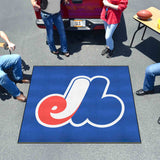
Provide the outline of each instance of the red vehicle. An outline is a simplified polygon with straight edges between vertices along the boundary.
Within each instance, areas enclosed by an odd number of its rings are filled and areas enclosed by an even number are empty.
[[[69,4],[66,4],[66,6],[62,0],[61,7],[61,11],[64,24],[66,30],[91,30],[100,29],[104,29],[103,22],[100,18],[100,14],[102,9],[102,0],[69,0]],[[40,28],[45,28],[44,24],[42,18],[41,20],[40,10],[37,12],[35,12],[37,20],[36,21],[37,26]],[[40,0],[38,0],[39,5],[40,4]]]

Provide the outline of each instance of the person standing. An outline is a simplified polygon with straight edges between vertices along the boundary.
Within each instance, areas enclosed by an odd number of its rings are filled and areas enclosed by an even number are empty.
[[[106,48],[102,51],[101,55],[108,55],[105,57],[110,58],[111,58],[113,54],[114,44],[113,38],[112,37],[115,30],[120,22],[122,13],[127,7],[128,3],[128,0],[103,0],[103,4],[104,4],[101,14],[100,18],[104,21],[105,34],[106,44]]]
[[[31,0],[31,2],[35,10],[37,10],[41,9],[41,16],[44,22],[46,28],[47,34],[47,42],[49,46],[51,53],[55,54],[59,54],[58,50],[56,48],[53,35],[54,34],[53,25],[53,23],[56,27],[58,31],[60,37],[61,51],[66,57],[69,57],[70,53],[69,55],[67,44],[66,36],[64,26],[61,15],[60,10],[60,0],[41,0],[41,5],[38,5],[37,0]],[[68,0],[64,0],[65,3],[68,3]]]
[[[26,98],[20,91],[17,87],[15,83],[15,82],[24,83],[30,83],[30,81],[26,79],[23,79],[23,75],[21,65],[21,59],[20,55],[16,54],[11,54],[13,55],[4,55],[0,56],[0,84],[3,88],[7,90],[9,94],[10,94],[16,99],[20,101],[25,102],[26,100]],[[16,47],[14,43],[10,42],[10,41],[7,36],[3,31],[0,31],[0,37],[5,40],[8,45],[9,50],[15,50]],[[9,78],[7,73],[7,69],[11,69],[12,70],[12,74],[13,76],[14,82]]]

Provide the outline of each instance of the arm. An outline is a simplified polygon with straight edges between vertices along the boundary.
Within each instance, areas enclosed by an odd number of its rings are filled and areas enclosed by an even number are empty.
[[[3,31],[0,31],[0,37],[6,41],[8,45],[9,50],[15,50],[15,44],[14,44],[11,42],[10,41],[7,36]]]
[[[109,7],[113,9],[118,10],[118,5],[115,5],[108,2],[108,0],[103,0],[103,4],[107,7]]]
[[[118,9],[122,11],[126,9],[128,4],[128,0],[121,0],[119,5]]]
[[[35,10],[35,11],[39,11],[40,7],[41,9],[40,5],[37,4],[37,0],[31,0],[31,3],[33,7]]]
[[[69,4],[69,0],[64,0],[64,4]]]
[[[108,0],[103,0],[103,4],[107,7],[109,7],[116,10],[120,10],[123,11],[126,7],[127,9],[128,0],[121,0],[119,4],[117,5],[111,4],[113,3],[108,2]]]

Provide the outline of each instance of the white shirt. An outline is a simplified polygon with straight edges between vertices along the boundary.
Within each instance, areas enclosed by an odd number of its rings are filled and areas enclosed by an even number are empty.
[[[42,11],[44,11],[48,13],[54,14],[59,12],[60,10],[60,0],[48,0],[48,5],[46,9]]]

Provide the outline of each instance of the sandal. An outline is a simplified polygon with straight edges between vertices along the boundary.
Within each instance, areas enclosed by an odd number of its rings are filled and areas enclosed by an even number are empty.
[[[65,52],[65,54],[63,51],[63,54],[67,57],[71,56],[70,55],[69,52]]]
[[[59,51],[51,51],[52,54],[58,55],[59,53]]]

